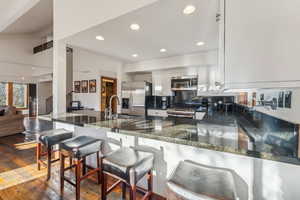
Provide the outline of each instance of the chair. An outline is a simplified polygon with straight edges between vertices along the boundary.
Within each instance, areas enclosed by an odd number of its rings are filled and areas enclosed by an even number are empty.
[[[100,158],[100,154],[102,145],[102,140],[87,136],[79,136],[72,138],[61,143],[60,144],[60,156],[61,160],[60,165],[60,189],[62,196],[64,192],[64,182],[67,182],[76,188],[76,200],[80,200],[80,185],[81,181],[96,173],[97,173],[98,183],[99,185],[101,182],[101,162],[102,158]],[[96,154],[97,160],[97,164],[96,169],[86,165],[86,157],[93,154]],[[75,174],[76,182],[74,183],[70,180],[65,177],[65,171],[73,169],[75,167]],[[72,163],[69,167],[65,167],[65,157],[71,157],[75,162],[75,164]],[[92,169],[89,171],[87,171],[87,168]]]
[[[168,200],[238,200],[236,189],[236,187],[233,175],[232,170],[227,169],[208,166],[200,164],[190,161],[181,161],[174,171],[171,175],[167,183],[168,192],[167,197]]]
[[[52,160],[52,154],[56,151],[53,147],[63,141],[72,137],[73,133],[70,131],[63,129],[55,129],[51,130],[45,131],[38,133],[38,138],[36,150],[36,157],[38,170],[40,170],[41,166],[41,164],[47,167],[47,180],[49,180],[51,176],[51,164],[57,161],[59,161],[59,159]],[[42,159],[43,156],[47,156],[47,163],[45,163]],[[43,152],[43,151],[43,147],[45,147],[47,151]]]
[[[145,193],[143,200],[144,199],[151,198],[152,192],[152,172],[154,157],[152,153],[136,149],[127,147],[123,147],[108,155],[103,159],[102,168],[102,188],[101,199],[106,200],[108,195],[117,185],[122,184],[122,198],[125,199],[126,197],[126,186],[128,185],[130,188],[130,200],[136,200],[136,195],[137,189]],[[137,186],[137,183],[147,174],[148,185],[148,189],[146,190]],[[108,189],[107,188],[107,175],[109,175],[119,180]]]

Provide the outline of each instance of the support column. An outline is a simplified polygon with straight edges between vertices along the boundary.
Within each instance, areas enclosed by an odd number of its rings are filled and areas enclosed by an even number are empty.
[[[54,41],[53,52],[53,104],[53,115],[54,117],[58,115],[58,114],[65,113],[66,111],[66,98],[67,92],[66,88],[67,74],[67,58],[66,45],[67,44],[62,41]]]
[[[66,77],[66,92],[67,90],[66,103],[67,107],[70,106],[71,103],[73,99],[73,49],[69,47],[67,47],[67,53],[66,64],[67,68]]]

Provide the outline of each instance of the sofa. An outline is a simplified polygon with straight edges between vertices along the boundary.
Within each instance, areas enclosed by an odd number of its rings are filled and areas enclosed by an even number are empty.
[[[7,106],[3,107],[0,107],[0,137],[11,135],[24,132],[25,131],[24,122],[24,115],[19,112],[18,112],[16,108],[12,106]]]

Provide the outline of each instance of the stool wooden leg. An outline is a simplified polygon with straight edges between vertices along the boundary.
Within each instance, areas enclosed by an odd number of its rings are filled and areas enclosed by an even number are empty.
[[[136,200],[136,185],[131,185],[130,192],[130,200]]]
[[[85,156],[82,160],[82,171],[83,177],[86,173],[86,158]]]
[[[150,172],[149,170],[147,179],[148,187],[148,192],[150,192],[150,195],[148,199],[151,200],[152,199],[151,196],[152,198],[153,183],[153,175],[151,170]]]
[[[47,182],[50,178],[51,176],[51,148],[47,148]]]
[[[65,163],[65,157],[62,153],[60,156],[60,192],[62,196],[64,192],[64,179]]]
[[[36,148],[36,155],[37,167],[39,171],[41,167],[40,161],[41,157],[41,143],[38,142]]]
[[[126,200],[126,183],[122,182],[122,199],[125,200]]]
[[[101,190],[102,188],[101,193],[101,200],[106,200],[106,196],[107,186],[107,175],[106,174],[102,172],[102,176],[101,174],[102,178],[102,181]]]
[[[71,156],[69,158],[69,166],[71,166],[73,164],[73,160]]]
[[[101,169],[102,165],[102,161],[100,159],[99,152],[97,152],[97,166],[98,170],[97,175],[98,184],[101,184],[101,175],[102,167]]]
[[[80,180],[82,171],[81,170],[81,160],[76,160],[75,166],[76,165],[75,169],[76,173],[76,200],[79,200],[80,198]]]

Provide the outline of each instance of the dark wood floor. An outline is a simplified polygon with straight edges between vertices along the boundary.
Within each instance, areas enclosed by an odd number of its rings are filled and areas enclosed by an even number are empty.
[[[48,183],[46,180],[46,177],[37,178],[31,181],[19,184],[6,189],[0,190],[0,200],[60,200],[71,200],[75,199],[75,192],[74,188],[66,183],[66,187],[64,197],[60,197],[59,186],[59,176],[58,165],[56,165],[51,179]],[[12,136],[4,137],[0,138],[0,174],[6,172],[20,168],[25,167],[29,165],[35,164],[35,149],[33,144],[30,148],[16,148],[16,144],[23,143],[26,138],[24,134],[18,134]],[[95,181],[91,180],[84,180],[81,186],[81,200],[100,200],[100,187]],[[121,199],[121,192],[120,188],[116,188],[108,197],[109,200]],[[153,200],[163,199],[158,197],[154,196]],[[139,195],[137,199],[141,199],[141,195]],[[109,180],[110,184],[113,180]]]

